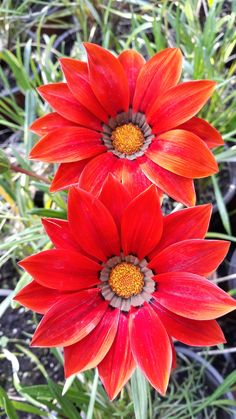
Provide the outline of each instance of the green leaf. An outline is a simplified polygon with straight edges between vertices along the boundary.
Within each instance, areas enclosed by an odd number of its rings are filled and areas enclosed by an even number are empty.
[[[7,415],[8,418],[11,419],[18,419],[18,416],[13,404],[12,403],[12,402],[8,397],[7,393],[5,391],[1,386],[0,389],[0,407],[2,407]]]
[[[131,378],[131,386],[134,406],[135,419],[147,419],[148,415],[148,385],[146,380],[142,373],[139,369],[136,369],[134,373]]]
[[[27,211],[27,214],[37,215],[41,217],[48,217],[55,218],[66,219],[67,217],[66,212],[64,211],[54,210],[50,209],[38,208],[34,208],[31,210]]]
[[[97,368],[95,371],[94,380],[93,382],[91,394],[89,404],[86,418],[89,419],[93,419],[94,415],[94,407],[96,398],[98,382],[98,373]]]
[[[4,152],[0,148],[0,174],[5,172],[9,170],[10,168],[10,162],[8,158]]]
[[[70,419],[79,419],[81,418],[80,414],[73,404],[66,396],[62,396],[61,392],[58,389],[58,388],[52,380],[48,379],[48,384],[50,392],[60,405],[66,417]]]
[[[214,189],[216,200],[218,207],[218,208],[223,225],[228,235],[231,235],[231,228],[229,218],[225,204],[220,189],[218,185],[217,178],[214,176],[212,176],[212,182]]]

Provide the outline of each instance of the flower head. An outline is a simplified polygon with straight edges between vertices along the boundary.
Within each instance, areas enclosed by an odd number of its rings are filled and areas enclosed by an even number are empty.
[[[161,212],[157,190],[153,185],[133,199],[126,188],[113,177],[109,175],[98,198],[84,190],[74,187],[69,191],[68,220],[44,219],[43,225],[55,247],[24,259],[20,264],[34,279],[16,295],[16,301],[44,315],[33,337],[32,345],[46,347],[63,346],[64,350],[66,377],[97,366],[100,377],[110,398],[114,398],[126,383],[138,365],[150,382],[161,394],[165,394],[174,358],[173,338],[186,344],[199,346],[220,344],[225,341],[223,334],[215,319],[235,309],[236,301],[205,277],[214,271],[226,255],[229,245],[227,241],[203,240],[207,231],[211,210],[210,204],[181,210],[164,217]]]
[[[31,126],[32,131],[43,136],[30,152],[30,158],[60,164],[51,186],[52,191],[63,189],[75,184],[97,195],[109,173],[115,175],[129,190],[132,196],[136,196],[152,183],[176,200],[188,206],[195,205],[194,178],[205,177],[217,172],[217,164],[209,148],[223,144],[220,134],[205,121],[195,116],[212,94],[215,83],[208,80],[193,81],[177,84],[181,75],[182,57],[180,50],[175,48],[168,48],[158,53],[146,62],[142,56],[133,50],[123,51],[117,59],[109,52],[96,44],[84,43],[88,58],[88,63],[68,58],[60,59],[66,82],[49,84],[38,89],[41,95],[55,111],[36,120]]]

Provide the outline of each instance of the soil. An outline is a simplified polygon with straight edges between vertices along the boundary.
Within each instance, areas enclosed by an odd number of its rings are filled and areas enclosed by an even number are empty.
[[[34,363],[26,355],[19,351],[16,353],[17,349],[15,345],[18,344],[30,350],[34,355],[38,357],[48,373],[51,379],[58,383],[64,383],[64,377],[63,368],[58,362],[53,354],[48,349],[34,348],[30,348],[30,338],[36,329],[35,320],[39,323],[41,316],[36,314],[22,307],[18,309],[13,309],[9,307],[0,319],[0,355],[2,347],[17,355],[20,366],[18,375],[22,386],[41,384],[45,384],[45,380],[42,374]],[[12,379],[12,365],[6,358],[0,359],[0,385],[11,395],[16,395]],[[10,260],[1,268],[0,279],[0,288],[14,290],[18,279],[16,271]],[[0,304],[3,300],[3,297],[0,297]]]

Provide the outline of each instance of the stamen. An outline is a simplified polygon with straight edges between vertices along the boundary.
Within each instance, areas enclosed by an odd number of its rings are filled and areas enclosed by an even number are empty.
[[[140,150],[144,143],[144,137],[142,132],[140,128],[135,125],[131,123],[127,123],[116,127],[113,131],[111,137],[113,147],[118,151],[125,154],[130,155]]]
[[[120,297],[127,299],[140,293],[144,286],[144,275],[141,271],[139,267],[131,263],[123,262],[118,264],[111,270],[108,282],[112,291]]]

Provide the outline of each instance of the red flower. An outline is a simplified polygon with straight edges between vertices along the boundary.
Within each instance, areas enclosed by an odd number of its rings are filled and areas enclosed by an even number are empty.
[[[16,301],[44,315],[32,339],[32,346],[51,347],[60,346],[64,347],[66,377],[97,365],[100,377],[111,400],[116,396],[131,376],[137,364],[149,381],[161,394],[165,394],[174,357],[172,338],[193,346],[214,345],[225,342],[223,334],[215,319],[235,309],[236,301],[206,278],[219,265],[228,251],[229,243],[225,241],[203,240],[207,231],[211,210],[211,205],[204,205],[182,210],[163,217],[161,212],[157,190],[153,185],[132,200],[126,189],[110,175],[105,183],[99,199],[82,189],[72,188],[69,193],[68,212],[68,221],[53,219],[44,219],[43,224],[55,247],[24,259],[19,264],[35,279],[18,293]]]
[[[117,59],[109,52],[95,44],[85,43],[89,64],[69,58],[60,59],[66,82],[50,84],[40,87],[39,92],[55,111],[35,121],[31,126],[32,131],[44,137],[34,146],[30,154],[30,159],[61,163],[51,185],[51,191],[63,189],[75,184],[97,196],[109,172],[113,174],[124,183],[134,197],[153,183],[173,198],[188,206],[195,205],[195,195],[193,179],[205,177],[217,172],[217,164],[209,148],[223,144],[220,134],[205,121],[194,116],[202,107],[212,94],[215,83],[208,80],[193,81],[177,84],[181,75],[182,60],[181,51],[172,47],[158,53],[147,62],[137,52],[130,50],[121,53]]]

